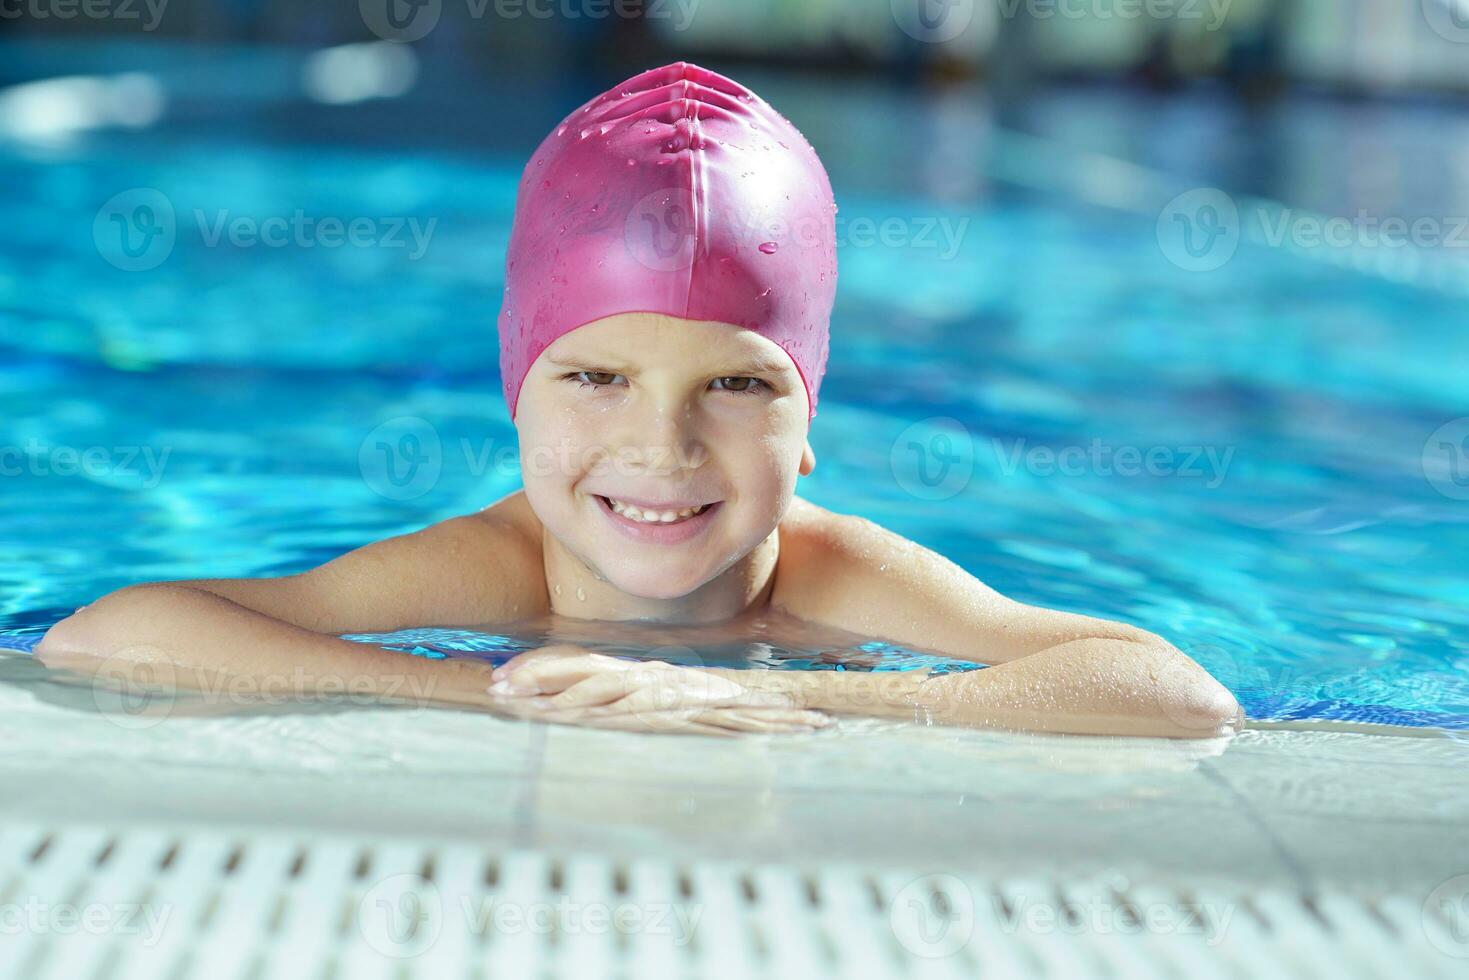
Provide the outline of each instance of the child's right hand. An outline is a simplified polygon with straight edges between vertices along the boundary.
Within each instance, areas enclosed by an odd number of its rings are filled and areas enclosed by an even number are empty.
[[[489,691],[495,709],[522,718],[619,730],[726,735],[741,733],[785,733],[808,732],[832,723],[824,712],[801,708],[789,694],[751,689],[717,672],[659,662],[632,661],[596,653],[574,645],[558,645],[519,655],[494,671],[495,683]]]

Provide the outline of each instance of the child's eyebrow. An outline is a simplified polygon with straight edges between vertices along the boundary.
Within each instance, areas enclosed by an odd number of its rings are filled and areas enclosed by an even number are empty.
[[[633,375],[637,373],[637,366],[628,364],[613,356],[588,356],[560,359],[546,355],[546,361],[559,367],[568,368],[587,369],[593,367],[615,371],[620,374]],[[785,371],[789,362],[776,358],[757,357],[720,369],[719,376],[724,377],[764,374],[779,374]]]

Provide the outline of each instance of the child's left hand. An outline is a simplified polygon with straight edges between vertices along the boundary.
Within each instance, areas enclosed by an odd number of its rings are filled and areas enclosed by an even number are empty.
[[[809,731],[831,723],[825,713],[802,708],[790,693],[753,689],[713,671],[655,661],[636,661],[595,653],[574,645],[559,645],[521,654],[495,670],[489,695],[497,709],[521,718],[627,730],[730,735],[738,732],[785,733]]]

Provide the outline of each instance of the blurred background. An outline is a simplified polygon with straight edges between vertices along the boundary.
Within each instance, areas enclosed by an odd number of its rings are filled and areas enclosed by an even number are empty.
[[[1462,330],[1469,237],[1469,0],[0,0],[0,627],[30,636],[101,593],[143,579],[294,573],[375,539],[483,506],[519,486],[514,433],[500,395],[495,329],[516,181],[536,143],[570,110],[624,77],[670,60],[693,60],[750,84],[807,134],[830,172],[838,203],[840,281],[829,370],[812,438],[820,464],[800,492],[833,509],[864,514],[949,555],[1005,593],[1033,602],[1131,621],[1173,639],[1235,690],[1251,714],[1469,726],[1463,553],[1469,546],[1469,332]]]

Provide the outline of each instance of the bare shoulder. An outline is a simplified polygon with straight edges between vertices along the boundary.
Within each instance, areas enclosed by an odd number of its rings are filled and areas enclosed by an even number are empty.
[[[508,536],[513,543],[534,553],[539,562],[542,554],[543,527],[530,505],[523,490],[517,490],[478,512],[466,517],[466,521],[477,522],[480,526]]]
[[[850,631],[986,663],[1002,663],[1082,637],[1161,643],[1159,638],[1130,625],[1029,605],[1005,597],[949,558],[871,520],[859,516],[838,514],[798,499],[781,525],[781,550],[772,604],[799,618],[839,626]]]
[[[367,545],[300,576],[300,586],[316,610],[332,610],[331,622],[370,622],[424,626],[498,622],[543,615],[547,606],[539,523],[520,493],[515,493],[478,512],[451,518],[408,534]]]
[[[845,561],[867,554],[877,555],[871,549],[920,548],[916,543],[860,515],[838,513],[796,496],[780,525],[782,560],[789,551],[804,567],[808,562]],[[830,569],[818,568],[818,572]]]
[[[815,616],[820,608],[830,607],[835,594],[841,590],[863,555],[876,558],[881,552],[907,540],[863,517],[835,512],[796,496],[779,526],[780,552],[772,604],[798,616]]]

